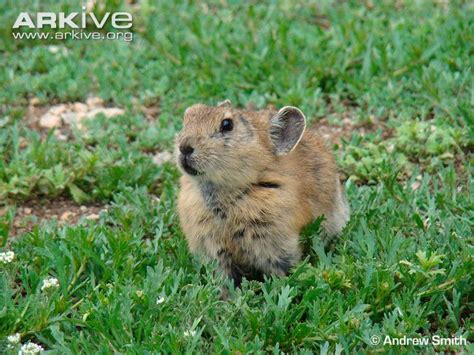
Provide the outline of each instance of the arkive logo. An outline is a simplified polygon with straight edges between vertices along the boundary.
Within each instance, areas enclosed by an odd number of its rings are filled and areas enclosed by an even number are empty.
[[[115,13],[106,12],[102,18],[98,18],[93,12],[86,12],[86,7],[82,7],[82,12],[74,12],[67,14],[63,12],[56,13],[52,12],[37,12],[35,20],[30,15],[28,12],[21,12],[18,16],[13,25],[13,29],[25,28],[36,29],[41,29],[46,27],[62,29],[66,28],[77,29],[86,29],[88,24],[88,18],[92,19],[92,23],[97,29],[102,29],[109,20],[111,25],[114,29],[128,29],[132,27],[133,23],[133,18],[131,14],[127,12],[113,12]]]

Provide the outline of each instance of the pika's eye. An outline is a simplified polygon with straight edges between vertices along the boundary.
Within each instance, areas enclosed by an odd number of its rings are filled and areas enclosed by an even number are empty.
[[[221,123],[220,132],[232,131],[233,127],[233,123],[232,119],[224,119]]]

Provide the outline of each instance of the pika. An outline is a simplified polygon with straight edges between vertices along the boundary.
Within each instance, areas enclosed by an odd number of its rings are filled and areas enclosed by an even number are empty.
[[[329,237],[339,234],[349,220],[349,207],[344,195],[333,156],[317,133],[306,128],[306,120],[302,110],[287,105],[277,112],[267,110],[257,111],[247,111],[233,108],[228,99],[216,107],[196,104],[185,110],[183,130],[177,135],[175,153],[178,165],[182,171],[178,201],[178,211],[181,225],[191,252],[204,254],[217,261],[225,275],[233,280],[235,286],[240,286],[243,277],[252,280],[263,280],[263,275],[285,275],[301,258],[299,234],[303,227],[319,216],[324,215],[323,230]]]

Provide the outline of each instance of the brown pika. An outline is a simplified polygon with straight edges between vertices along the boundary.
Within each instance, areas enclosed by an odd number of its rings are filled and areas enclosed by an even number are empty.
[[[243,278],[262,280],[264,275],[285,275],[301,258],[299,234],[303,227],[319,216],[324,215],[323,230],[329,236],[338,235],[349,220],[349,208],[340,184],[333,156],[317,133],[306,128],[306,120],[302,111],[295,107],[287,106],[276,112],[266,111],[246,111],[231,107],[227,100],[215,107],[198,104],[189,107],[184,114],[184,126],[176,140],[176,157],[183,174],[180,181],[178,209],[181,224],[191,252],[204,254],[213,259],[217,260],[225,275],[233,279],[235,285],[239,286]]]

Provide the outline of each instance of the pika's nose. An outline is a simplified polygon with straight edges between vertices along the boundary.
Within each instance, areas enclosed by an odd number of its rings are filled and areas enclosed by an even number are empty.
[[[194,152],[194,148],[188,144],[181,144],[179,148],[180,151],[183,155],[188,156],[190,155]]]

